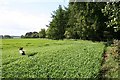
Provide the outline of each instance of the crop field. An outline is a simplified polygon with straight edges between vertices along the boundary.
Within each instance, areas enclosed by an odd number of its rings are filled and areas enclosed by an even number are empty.
[[[72,40],[57,40],[39,39],[3,39],[2,42],[2,49],[1,47],[2,53],[2,78],[44,78],[95,78],[99,75],[100,67],[101,69],[102,55],[104,50],[104,46],[103,43],[94,42],[90,41],[76,40],[78,41]],[[23,47],[26,51],[26,55],[23,55],[23,56],[19,54],[19,47]]]

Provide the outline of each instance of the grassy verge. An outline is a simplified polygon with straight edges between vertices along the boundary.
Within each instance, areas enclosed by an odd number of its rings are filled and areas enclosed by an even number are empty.
[[[110,79],[108,78],[116,79],[120,78],[119,75],[119,53],[118,49],[119,51],[118,45],[119,47],[118,43],[114,43],[110,46],[108,46],[107,45],[106,50],[103,57],[105,57],[103,59],[104,61],[102,65],[101,72],[102,75],[101,76],[102,78],[106,78]]]

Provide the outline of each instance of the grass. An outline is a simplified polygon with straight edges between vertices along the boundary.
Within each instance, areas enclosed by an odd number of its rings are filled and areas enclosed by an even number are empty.
[[[117,55],[116,57],[117,53],[114,53],[115,48],[110,46],[108,48],[107,46],[106,53],[108,55],[102,66],[102,71],[103,69],[104,73],[103,77],[106,78],[119,78],[119,68],[118,59],[116,59]]]
[[[58,40],[37,39],[3,39],[2,42],[2,78],[13,78],[17,77],[22,78],[96,78],[98,75],[101,68],[102,56],[104,49],[104,45],[101,43],[94,42],[96,43],[94,43],[90,41],[76,40],[78,41],[72,40],[62,40],[56,41]],[[26,51],[26,55],[24,56],[20,55],[18,52],[19,47],[24,47],[24,48]]]

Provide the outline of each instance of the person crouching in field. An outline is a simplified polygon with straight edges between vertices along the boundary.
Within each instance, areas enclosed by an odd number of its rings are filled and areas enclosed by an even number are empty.
[[[19,53],[23,55],[25,55],[25,50],[24,52],[23,47],[20,47],[19,49]]]

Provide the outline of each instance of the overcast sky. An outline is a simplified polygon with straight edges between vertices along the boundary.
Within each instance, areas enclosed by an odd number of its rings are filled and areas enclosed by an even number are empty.
[[[23,35],[27,32],[34,31],[40,31],[41,28],[46,28],[46,24],[47,26],[51,20],[51,13],[57,9],[59,5],[62,5],[67,6],[68,4],[68,0],[0,0],[0,35],[5,35],[9,34],[10,35],[14,35],[18,36]]]

